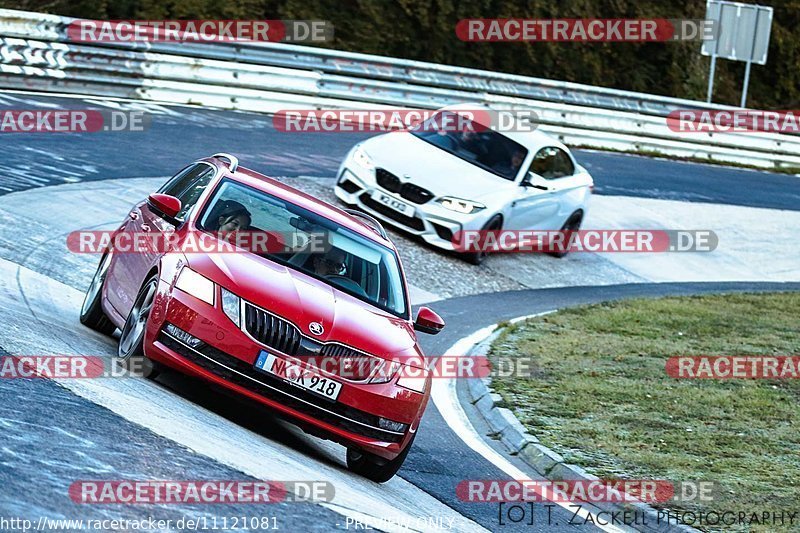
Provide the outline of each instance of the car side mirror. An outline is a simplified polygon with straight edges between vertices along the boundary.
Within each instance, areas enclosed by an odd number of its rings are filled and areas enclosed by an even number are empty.
[[[148,196],[148,204],[158,212],[166,217],[172,223],[180,211],[182,206],[181,202],[178,198],[165,194],[155,193]]]
[[[533,172],[529,171],[523,179],[520,184],[520,186],[528,188],[529,187],[547,191],[551,189],[546,179],[539,175]]]
[[[437,334],[444,328],[445,324],[444,320],[439,315],[429,308],[424,306],[419,308],[418,314],[414,323],[414,329],[421,332],[433,335]]]

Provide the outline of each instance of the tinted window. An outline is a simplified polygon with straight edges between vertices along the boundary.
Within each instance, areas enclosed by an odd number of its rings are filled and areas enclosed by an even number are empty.
[[[301,271],[353,296],[406,319],[407,307],[403,280],[395,253],[386,247],[337,224],[326,218],[282,199],[233,181],[224,180],[215,192],[199,220],[199,227],[214,234],[221,239],[230,239],[234,232],[267,232],[282,236],[286,242],[308,242],[313,239],[330,244],[326,251],[301,251],[286,253],[265,251],[258,254],[293,269]],[[235,227],[229,226],[235,219],[239,219]]]
[[[449,122],[439,117],[444,113],[453,112],[441,112],[421,125],[412,134],[457,157],[503,178],[511,181],[515,179],[528,152],[523,146],[507,137],[480,124],[476,124],[471,131],[466,127],[458,131],[448,131],[456,128],[438,128],[434,124],[445,124]],[[467,119],[461,117],[462,123]]]
[[[159,192],[173,196],[181,200],[181,210],[176,217],[178,220],[183,221],[194,205],[195,205],[215,174],[214,168],[206,164],[196,164],[188,167],[180,172],[162,188]]]
[[[530,171],[547,179],[554,179],[574,175],[574,165],[568,154],[562,149],[555,147],[544,147],[535,155],[530,168]]]

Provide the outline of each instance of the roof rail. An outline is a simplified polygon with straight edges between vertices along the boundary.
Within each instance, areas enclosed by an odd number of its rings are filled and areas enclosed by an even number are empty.
[[[238,158],[232,155],[225,153],[217,153],[210,157],[221,159],[228,159],[229,163],[228,167],[231,173],[235,172],[238,168],[239,164]]]
[[[352,209],[343,209],[344,211],[353,216],[362,218],[363,219],[370,223],[371,227],[382,237],[387,240],[389,240],[388,236],[384,228],[377,219],[361,211],[356,210]]]

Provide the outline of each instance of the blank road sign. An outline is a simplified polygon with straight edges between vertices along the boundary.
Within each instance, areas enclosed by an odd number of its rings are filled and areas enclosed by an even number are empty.
[[[707,4],[706,20],[718,21],[718,31],[714,40],[704,40],[701,51],[702,55],[715,55],[721,58],[740,61],[749,61],[762,65],[766,63],[773,12],[772,7],[716,0],[709,0]]]

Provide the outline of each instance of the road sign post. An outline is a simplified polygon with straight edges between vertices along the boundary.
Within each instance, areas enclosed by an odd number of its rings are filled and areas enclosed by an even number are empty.
[[[707,98],[707,102],[711,103],[717,57],[746,63],[741,101],[740,106],[745,108],[752,62],[761,65],[766,64],[773,12],[772,7],[719,0],[707,0],[706,20],[715,21],[718,29],[713,39],[703,41],[701,54],[711,57]]]

